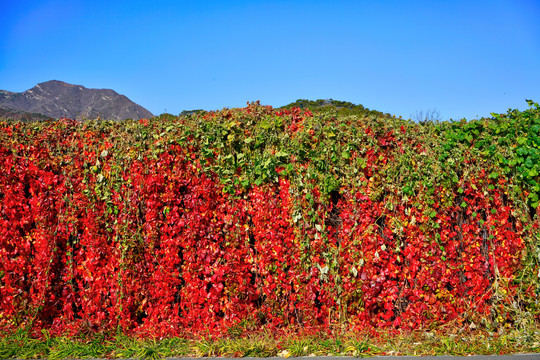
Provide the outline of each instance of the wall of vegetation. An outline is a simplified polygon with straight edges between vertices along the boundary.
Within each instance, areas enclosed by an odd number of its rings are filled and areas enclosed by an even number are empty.
[[[540,232],[537,212],[540,192],[540,106],[529,101],[530,108],[475,121],[424,123],[372,115],[335,115],[296,108],[276,110],[253,102],[244,108],[123,122],[97,121],[0,122],[0,328],[7,332],[26,329],[38,335],[43,328],[54,334],[123,333],[150,336],[180,336],[223,335],[263,330],[391,327],[405,329],[428,328],[439,325],[495,328],[526,326],[540,320],[537,300],[539,293]]]

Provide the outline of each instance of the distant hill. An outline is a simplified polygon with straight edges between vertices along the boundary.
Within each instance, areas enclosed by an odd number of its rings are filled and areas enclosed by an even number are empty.
[[[180,116],[196,114],[203,114],[207,111],[201,109],[198,109],[194,110],[184,110],[179,114]]]
[[[298,107],[304,109],[308,109],[315,112],[325,112],[336,111],[340,115],[370,115],[380,117],[392,117],[392,115],[378,111],[366,108],[362,105],[359,105],[349,102],[330,99],[322,99],[314,100],[298,99],[297,101],[281,107],[282,108]]]
[[[42,114],[25,112],[11,109],[0,106],[0,119],[9,119],[23,122],[36,121],[44,121],[50,119],[51,117]]]
[[[0,90],[0,107],[7,111],[43,114],[47,117],[58,118],[64,117],[74,119],[97,119],[95,118],[118,120],[130,118],[136,119],[153,117],[151,112],[111,89],[88,89],[83,86],[70,84],[61,81],[53,80],[38,84],[25,92],[17,93],[4,90]]]
[[[278,109],[288,109],[294,107],[310,110],[314,112],[325,113],[333,112],[339,115],[354,115],[371,116],[388,118],[392,118],[396,116],[376,110],[370,110],[362,105],[358,105],[350,102],[342,101],[331,99],[321,99],[315,100],[299,99],[294,102],[277,108]],[[197,114],[204,114],[208,110],[195,109],[197,110],[184,110],[178,115],[183,116]]]

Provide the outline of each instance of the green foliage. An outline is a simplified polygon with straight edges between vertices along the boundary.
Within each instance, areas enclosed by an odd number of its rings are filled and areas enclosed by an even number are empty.
[[[497,168],[490,172],[489,178],[496,180],[502,175],[517,186],[514,189],[516,197],[524,196],[527,204],[534,209],[538,208],[540,191],[540,106],[532,101],[528,100],[530,108],[524,111],[510,110],[505,114],[492,114],[493,118],[464,122],[459,122],[451,124],[445,134],[442,146],[445,151],[441,156],[442,161],[454,157],[462,157],[465,153],[481,161],[491,164]]]

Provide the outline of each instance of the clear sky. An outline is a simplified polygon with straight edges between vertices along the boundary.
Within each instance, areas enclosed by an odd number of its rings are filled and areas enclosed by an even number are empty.
[[[175,114],[190,109],[212,110],[243,106],[249,101],[260,100],[262,104],[278,107],[300,99],[332,99],[348,101],[407,118],[419,110],[437,109],[443,119],[470,119],[513,108],[527,109],[526,98],[540,103],[540,1],[532,0],[360,1],[277,0],[267,1],[164,1],[0,0],[0,89],[21,92],[47,80],[59,80],[92,88],[112,88],[156,114],[167,112]]]

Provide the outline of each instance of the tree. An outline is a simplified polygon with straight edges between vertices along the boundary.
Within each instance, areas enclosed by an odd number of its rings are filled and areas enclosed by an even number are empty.
[[[423,124],[430,122],[437,122],[441,121],[441,119],[440,112],[436,109],[427,109],[426,111],[420,110],[421,111],[416,111],[415,114],[414,114],[410,116],[411,120],[412,120],[418,123]]]

